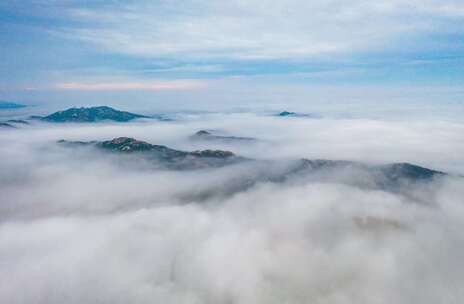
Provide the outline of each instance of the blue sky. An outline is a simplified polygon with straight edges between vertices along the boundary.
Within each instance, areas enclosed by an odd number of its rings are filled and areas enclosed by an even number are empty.
[[[382,87],[386,88],[437,87],[442,93],[444,87],[449,88],[454,97],[464,82],[464,2],[453,0],[414,0],[408,1],[392,0],[367,1],[363,0],[290,0],[279,3],[270,0],[140,1],[7,1],[0,2],[0,99],[21,100],[25,102],[41,102],[67,100],[75,102],[84,96],[88,99],[95,95],[95,102],[104,102],[118,96],[120,102],[137,95],[137,100],[183,96],[196,96],[202,98],[219,90],[233,94],[240,99],[242,94],[278,87],[293,89],[297,87]]]

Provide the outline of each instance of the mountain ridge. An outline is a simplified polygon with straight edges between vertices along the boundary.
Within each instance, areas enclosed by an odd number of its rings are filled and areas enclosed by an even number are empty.
[[[128,155],[133,154],[144,157],[148,160],[156,162],[168,169],[196,169],[214,167],[219,167],[245,160],[245,158],[237,156],[233,153],[229,151],[217,150],[209,150],[183,151],[170,148],[163,145],[154,145],[143,141],[128,137],[118,137],[113,139],[104,141],[87,141],[89,142],[60,140],[58,143],[69,147],[90,146],[104,151]]]
[[[381,165],[366,164],[361,162],[341,160],[313,159],[275,160],[264,160],[241,157],[229,151],[215,150],[187,151],[176,150],[162,145],[155,145],[129,137],[118,137],[110,140],[100,141],[71,141],[61,140],[57,142],[65,147],[90,147],[106,153],[110,153],[118,157],[117,162],[135,169],[189,170],[221,168],[232,165],[239,166],[232,170],[238,174],[224,183],[190,193],[186,193],[182,199],[187,201],[196,200],[202,201],[221,196],[227,196],[242,192],[260,183],[281,183],[285,182],[298,183],[305,182],[322,184],[327,183],[335,183],[349,185],[368,190],[378,190],[401,194],[415,202],[429,204],[431,199],[428,195],[427,186],[442,177],[449,176],[447,173],[408,163],[393,163]],[[421,188],[420,192],[412,190]]]
[[[251,137],[230,136],[226,136],[216,135],[212,133],[209,131],[204,130],[200,130],[194,134],[189,137],[191,140],[198,141],[214,141],[227,143],[236,142],[249,142],[256,141],[256,139]]]
[[[156,152],[159,156],[169,158],[184,157],[225,158],[235,158],[238,160],[258,161],[260,160],[242,157],[237,155],[230,151],[218,150],[212,150],[184,151],[173,149],[163,145],[156,145],[129,137],[117,137],[110,140],[100,141],[75,141],[59,140],[58,143],[69,147],[86,146],[92,146],[107,151],[126,154],[139,153]],[[292,173],[308,170],[312,171],[332,169],[351,167],[357,169],[375,169],[375,171],[386,175],[390,180],[397,180],[401,178],[405,178],[421,180],[429,179],[439,175],[448,175],[444,172],[431,169],[405,162],[393,163],[381,165],[371,165],[360,162],[341,160],[313,159],[302,158],[295,161],[293,166]]]
[[[2,101],[0,99],[0,109],[17,109],[27,107],[26,105],[15,103],[14,102]]]
[[[144,115],[132,113],[130,112],[117,110],[108,106],[96,106],[94,107],[75,107],[67,109],[62,111],[58,111],[44,117],[38,118],[43,121],[59,123],[70,122],[97,122],[106,120],[120,122],[127,122],[139,118],[151,118]]]

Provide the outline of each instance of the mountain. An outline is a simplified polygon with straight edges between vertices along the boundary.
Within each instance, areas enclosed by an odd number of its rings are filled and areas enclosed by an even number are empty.
[[[0,122],[0,128],[10,128],[8,129],[16,128],[17,123],[18,124],[22,124],[25,125],[29,124],[28,122],[23,120],[11,119],[12,120],[3,121],[5,122]]]
[[[30,123],[28,121],[20,119],[9,119],[11,120],[7,120],[6,123],[13,124],[18,124],[29,125]]]
[[[190,152],[172,149],[161,145],[155,145],[142,141],[127,137],[119,137],[111,140],[103,141],[91,141],[89,142],[60,140],[58,143],[70,147],[82,147],[86,146],[96,148],[102,151],[115,153],[116,154],[141,158],[154,164],[158,167],[169,169],[183,170],[188,169],[195,169],[217,167],[233,164],[245,160],[245,158],[239,157],[229,151],[215,150],[203,150]]]
[[[79,108],[72,108],[62,111],[56,112],[47,116],[40,118],[41,120],[51,122],[95,122],[107,120],[119,122],[126,122],[134,119],[141,118],[149,118],[143,115],[122,111],[117,110],[107,106],[99,106],[97,107],[91,107],[87,108],[83,107]]]
[[[161,145],[155,145],[129,137],[119,137],[111,140],[101,141],[73,141],[59,140],[59,144],[66,148],[90,148],[116,157],[117,163],[138,170],[153,169],[176,170],[189,170],[218,168],[233,165],[240,166],[227,180],[212,184],[208,187],[191,191],[181,195],[180,199],[188,201],[202,201],[214,198],[233,195],[244,191],[260,183],[316,183],[320,184],[329,183],[344,184],[368,190],[392,192],[399,194],[415,202],[429,204],[433,204],[433,196],[430,192],[432,182],[439,181],[448,174],[408,163],[395,163],[383,165],[372,165],[359,162],[338,160],[309,159],[285,160],[260,160],[241,157],[229,151],[215,150],[206,150],[189,152],[174,149]]]
[[[284,111],[279,113],[278,112],[277,116],[285,117],[286,116],[294,116],[298,114],[294,112]]]
[[[10,128],[14,128],[16,127],[12,125],[12,124],[4,122],[0,122],[0,128],[7,128],[12,129]]]
[[[391,185],[400,182],[407,182],[428,181],[440,176],[446,175],[444,172],[438,171],[407,163],[394,163],[383,165],[369,165],[358,162],[333,160],[318,160],[300,159],[292,173],[310,170],[313,171],[326,171],[330,170],[340,172],[344,171],[359,172],[365,171],[371,175],[372,179],[381,184],[389,184]]]
[[[275,116],[280,117],[298,117],[315,118],[320,118],[321,116],[317,114],[311,113],[313,114],[303,113],[299,113],[287,111],[285,111],[275,114]]]
[[[27,106],[25,105],[19,104],[11,102],[4,101],[0,101],[0,109],[12,109],[23,108]]]
[[[131,159],[143,159],[159,167],[169,169],[194,169],[218,167],[234,164],[245,163],[254,167],[243,170],[244,174],[243,180],[245,184],[253,184],[260,181],[281,182],[290,179],[305,179],[309,178],[321,182],[337,182],[347,184],[357,185],[361,187],[385,189],[399,191],[401,187],[420,182],[428,182],[437,177],[446,176],[444,172],[433,170],[408,163],[395,163],[384,165],[370,165],[358,162],[337,160],[303,159],[288,161],[271,161],[250,159],[238,156],[229,151],[215,150],[206,150],[190,152],[172,149],[162,145],[155,145],[132,138],[124,137],[120,137],[105,141],[90,141],[86,142],[61,140],[57,143],[67,147],[92,147],[104,152],[110,152],[116,155],[127,156]]]
[[[238,176],[234,176],[226,182],[221,183],[200,191],[185,194],[184,199],[188,201],[193,200],[200,201],[220,197],[227,197],[247,190],[258,184],[265,183],[279,184],[283,183],[298,184],[334,184],[347,185],[369,191],[383,191],[398,194],[412,201],[422,204],[433,204],[433,197],[430,185],[440,185],[431,183],[439,181],[448,174],[407,163],[396,163],[378,166],[349,161],[327,160],[317,160],[302,159],[290,161],[249,160],[243,163],[243,169],[234,172],[240,172]]]
[[[257,140],[255,138],[245,137],[227,136],[223,136],[215,135],[205,130],[200,130],[190,137],[191,140],[200,141],[211,141],[227,143],[238,142],[249,142]]]

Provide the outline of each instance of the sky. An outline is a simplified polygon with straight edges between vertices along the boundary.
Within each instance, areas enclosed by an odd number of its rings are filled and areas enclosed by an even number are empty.
[[[464,92],[464,2],[456,0],[411,0],[350,1],[294,0],[280,2],[264,0],[198,1],[39,1],[16,1],[4,0],[0,5],[0,99],[36,104],[73,104],[112,103],[139,106],[151,102],[157,106],[212,107],[281,103],[280,96],[287,96],[289,103],[297,100],[304,103],[309,97],[323,101],[345,97],[354,98],[353,92],[369,91],[364,98],[371,99],[386,96],[386,100],[394,100],[396,95],[402,95],[415,102],[425,99],[436,102],[463,100]]]

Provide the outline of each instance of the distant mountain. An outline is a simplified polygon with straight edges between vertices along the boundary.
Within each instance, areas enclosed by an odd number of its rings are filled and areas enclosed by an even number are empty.
[[[28,118],[28,119],[33,120],[41,120],[45,117],[38,115],[30,115]]]
[[[20,119],[9,119],[11,120],[7,120],[6,123],[13,124],[18,124],[29,125],[30,123],[28,121]]]
[[[435,177],[446,175],[444,172],[438,171],[407,163],[395,163],[383,165],[367,165],[362,163],[349,161],[327,160],[317,160],[301,159],[293,172],[310,170],[314,171],[327,170],[335,170],[340,172],[345,169],[349,169],[351,171],[366,171],[373,175],[375,180],[381,182],[382,184],[395,183],[399,181],[407,181],[411,182],[431,180]]]
[[[149,143],[132,138],[124,137],[121,137],[106,141],[92,141],[88,142],[74,141],[68,141],[62,140],[57,143],[70,147],[94,147],[100,150],[125,155],[130,155],[140,157],[162,168],[183,170],[188,169],[194,169],[215,167],[219,167],[239,162],[245,160],[245,158],[239,157],[229,151],[215,150],[205,150],[189,152],[172,149],[161,145],[153,145]]]
[[[221,136],[212,134],[212,133],[205,130],[200,130],[190,137],[191,140],[210,141],[221,142],[225,143],[240,142],[247,142],[256,141],[256,139],[255,138],[247,137],[225,136]]]
[[[12,124],[4,122],[0,122],[0,128],[15,128]]]
[[[21,124],[25,125],[30,123],[27,123],[29,122],[23,120],[11,119],[12,120],[3,121],[5,122],[0,122],[0,128],[7,128],[12,129],[17,127],[14,125]]]
[[[1,101],[0,102],[0,109],[13,109],[22,108],[26,107],[26,105],[14,103],[13,102]]]
[[[117,110],[107,106],[99,106],[97,107],[91,107],[87,108],[83,107],[79,108],[72,108],[62,111],[56,112],[50,115],[40,118],[41,120],[51,122],[95,122],[107,120],[111,121],[122,122],[126,122],[134,119],[141,118],[149,118],[143,115],[122,111]]]
[[[298,114],[294,112],[284,111],[279,113],[278,112],[277,116],[283,116],[281,117],[289,116],[293,116]]]
[[[277,114],[275,114],[275,116],[280,117],[299,117],[316,118],[320,118],[321,116],[317,114],[311,113],[312,114],[305,113],[301,113],[286,111],[284,111]]]

